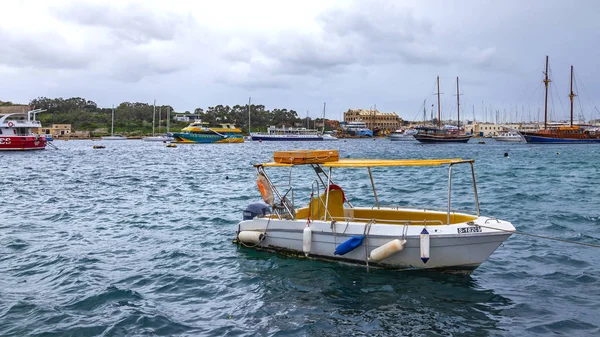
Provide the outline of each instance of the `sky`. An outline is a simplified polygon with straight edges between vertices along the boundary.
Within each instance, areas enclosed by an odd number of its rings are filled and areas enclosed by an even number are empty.
[[[177,112],[217,105],[245,105],[251,96],[253,104],[264,104],[267,109],[284,108],[296,110],[300,116],[321,117],[325,101],[327,118],[340,119],[342,112],[358,108],[394,112],[406,120],[422,120],[424,100],[428,119],[437,105],[436,76],[440,77],[442,119],[457,119],[456,77],[460,83],[461,118],[503,122],[543,119],[543,76],[546,54],[549,58],[551,80],[549,104],[550,115],[556,120],[569,118],[569,87],[570,65],[575,67],[576,91],[575,115],[586,119],[599,118],[600,94],[600,2],[592,0],[565,1],[551,0],[460,1],[456,0],[400,1],[305,0],[301,1],[262,0],[244,1],[121,0],[115,1],[14,0],[0,2],[0,100],[24,104],[37,97],[84,97],[104,108],[125,101],[172,105]]]

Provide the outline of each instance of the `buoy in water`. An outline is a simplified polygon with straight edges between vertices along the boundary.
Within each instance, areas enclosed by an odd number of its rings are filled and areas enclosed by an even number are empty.
[[[422,231],[420,234],[420,242],[421,260],[426,264],[430,257],[430,240],[428,231],[424,227]]]
[[[504,155],[504,157],[508,157],[509,156],[508,152],[505,152]]]
[[[377,262],[385,259],[403,250],[406,240],[395,239],[375,249],[370,253],[369,260]]]
[[[312,242],[312,231],[309,225],[310,224],[307,224],[303,231],[303,250],[304,254],[308,257],[309,253],[310,254]]]
[[[257,244],[264,240],[264,234],[260,232],[252,231],[240,231],[238,235],[238,240],[241,242],[249,244]]]
[[[102,145],[94,145],[93,148],[96,149],[103,149],[106,147]]]
[[[485,141],[479,141],[478,144],[485,144]]]
[[[166,147],[175,148],[177,147],[177,145],[172,143],[170,143],[166,145]]]

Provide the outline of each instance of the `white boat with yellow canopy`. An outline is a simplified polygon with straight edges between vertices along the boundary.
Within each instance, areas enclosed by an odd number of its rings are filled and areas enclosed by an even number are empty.
[[[338,153],[334,150],[319,151],[301,151],[275,152],[275,162],[254,165],[258,172],[257,184],[266,205],[251,204],[244,213],[244,220],[238,224],[236,242],[245,247],[324,260],[339,261],[370,266],[399,269],[436,269],[466,273],[470,273],[488,258],[516,230],[510,222],[480,215],[474,167],[474,160],[452,159],[401,159],[395,160],[381,159],[338,159]],[[409,166],[448,166],[448,180],[447,207],[443,210],[413,207],[385,207],[380,204],[371,169],[378,167],[396,168]],[[333,182],[333,171],[358,168],[367,170],[375,202],[373,206],[359,207],[348,201],[342,188]],[[274,184],[266,171],[277,168],[290,170],[289,180],[294,166],[311,165],[317,177],[312,181],[310,202],[305,207],[294,208],[294,189],[289,181],[286,185]],[[475,210],[471,212],[456,211],[451,208],[453,168],[457,165],[470,165]]]

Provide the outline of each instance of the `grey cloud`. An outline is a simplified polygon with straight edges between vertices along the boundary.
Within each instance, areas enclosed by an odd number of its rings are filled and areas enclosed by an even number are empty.
[[[447,64],[451,57],[441,53],[435,44],[435,39],[432,23],[424,19],[417,18],[412,10],[380,2],[375,2],[348,9],[334,9],[320,15],[317,19],[319,30],[315,32],[283,32],[270,39],[255,38],[245,43],[238,41],[235,48],[224,51],[224,59],[245,63],[251,68],[256,67],[256,59],[267,60],[276,66],[264,69],[262,73],[257,72],[256,76],[271,76],[281,75],[323,77],[335,73],[340,73],[355,65],[366,67],[375,65],[402,62],[417,64]],[[239,81],[232,81],[232,85],[240,85]]]
[[[123,8],[119,8],[109,4],[86,2],[72,3],[69,7],[54,8],[54,13],[59,19],[87,26],[92,26],[108,28],[116,39],[139,44],[147,43],[153,40],[165,41],[174,39],[179,28],[184,25],[189,24],[194,21],[187,17],[183,17],[169,12],[161,12],[149,10],[142,2],[138,5],[129,4]]]
[[[7,31],[0,26],[0,41],[2,41],[2,52],[0,52],[0,63],[9,66],[21,68],[27,67],[57,69],[79,69],[87,67],[90,63],[90,60],[88,52],[69,43],[59,34],[53,31],[48,31],[40,32],[35,35],[29,35],[16,30]]]
[[[145,77],[171,73],[180,71],[190,66],[190,59],[177,55],[173,52],[167,50],[160,52],[146,50],[127,49],[114,53],[108,62],[113,64],[101,66],[106,69],[110,69],[110,76],[115,79],[126,82],[136,82]]]

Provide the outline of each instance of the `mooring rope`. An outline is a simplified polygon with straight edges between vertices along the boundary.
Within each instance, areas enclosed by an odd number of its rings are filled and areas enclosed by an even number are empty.
[[[482,225],[478,225],[479,227],[508,232],[521,235],[533,237],[550,240],[562,242],[572,244],[585,246],[597,248],[600,248],[600,245],[593,244],[589,243],[580,242],[569,240],[557,238],[541,235],[534,234],[518,231],[512,231],[500,228],[497,228],[489,226]]]

